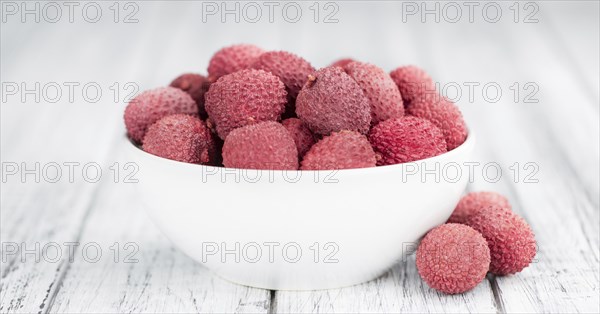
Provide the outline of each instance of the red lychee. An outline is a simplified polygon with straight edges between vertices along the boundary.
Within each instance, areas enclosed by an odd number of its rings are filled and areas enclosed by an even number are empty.
[[[442,131],[432,123],[424,119],[410,116],[391,119],[381,122],[372,128],[369,134],[369,140],[378,155],[378,165],[389,165],[414,161],[439,155],[446,152],[446,143]]]
[[[264,70],[271,73],[280,78],[285,85],[289,96],[292,101],[295,101],[296,97],[311,73],[315,71],[315,70],[309,62],[295,54],[283,51],[272,51],[261,54],[251,66],[252,68],[257,69]]]
[[[374,152],[366,137],[355,131],[342,131],[340,132],[335,132],[330,135],[325,137],[312,146],[303,159],[301,165],[301,170],[331,170],[376,167],[376,157]]]
[[[511,209],[511,206],[507,198],[495,192],[482,191],[480,192],[472,192],[462,197],[447,222],[450,223],[460,223],[464,224],[470,216],[478,212],[480,209],[492,206],[496,206],[504,208]]]
[[[192,73],[187,73],[181,75],[171,82],[170,85],[172,87],[178,88],[188,93],[196,103],[198,106],[199,114],[202,118],[206,118],[207,115],[204,106],[205,100],[204,96],[210,85],[210,83],[207,78],[201,75]]]
[[[425,71],[418,67],[409,65],[400,67],[394,70],[389,74],[398,87],[402,96],[404,102],[404,106],[408,107],[412,101],[420,97],[425,94],[430,94],[436,92],[435,84],[429,75]]]
[[[274,170],[298,170],[298,157],[296,145],[293,139],[287,130],[280,123],[269,121],[259,123],[238,128],[232,131],[226,138],[224,143],[222,153],[224,166],[230,168]]]
[[[364,134],[368,132],[370,126],[371,118],[369,101],[358,84],[340,67],[329,67],[318,70],[310,77],[298,95],[296,103],[296,112],[301,120],[315,133],[324,135],[343,130],[357,131]]]
[[[144,137],[142,147],[144,151],[157,156],[178,161],[198,164],[213,165],[215,161],[216,150],[212,135],[210,131],[206,126],[204,122],[196,117],[182,114],[176,114],[165,116],[149,127]]]
[[[402,98],[399,89],[389,75],[382,69],[374,65],[360,62],[350,62],[344,66],[345,71],[359,84],[369,101],[371,112],[371,123],[374,125],[381,121],[393,118],[402,117],[404,114],[404,110]]]
[[[423,238],[417,250],[416,257],[416,265],[421,278],[432,288],[442,292],[450,294],[463,293],[477,286],[485,277],[490,264],[490,251],[484,237],[478,232],[472,228],[461,224],[444,224],[433,229]]]
[[[300,119],[296,118],[290,118],[282,121],[282,125],[286,128],[294,140],[296,144],[298,151],[299,158],[302,158],[305,154],[312,146],[315,142],[315,136],[304,124]]]
[[[332,67],[336,66],[344,68],[346,65],[352,62],[355,62],[355,60],[350,58],[343,58],[334,62],[329,66]]]
[[[219,49],[212,57],[209,63],[208,69],[208,73],[210,81],[213,82],[223,76],[249,67],[264,50],[254,45],[248,44],[239,44]]]
[[[212,83],[205,97],[205,108],[220,137],[224,140],[230,131],[239,127],[265,121],[275,121],[279,120],[287,101],[285,87],[281,80],[272,74],[263,70],[247,69],[223,76],[217,82]]]
[[[521,271],[531,263],[536,253],[536,243],[534,234],[530,227],[525,220],[507,208],[495,206],[490,206],[480,210],[468,218],[466,224],[471,227],[480,232],[487,241],[491,255],[490,272],[499,275],[504,275],[513,274]]]
[[[438,94],[428,94],[412,101],[410,105],[406,107],[408,113],[414,116],[426,119],[430,121],[440,128],[444,134],[446,140],[448,152],[461,145],[466,140],[467,134],[467,128],[465,122],[461,113],[457,106],[450,100]]]
[[[193,115],[198,115],[198,107],[189,94],[179,89],[171,87],[162,87],[143,92],[130,101],[125,110],[124,115],[124,119],[128,135],[135,143],[141,143],[148,127],[163,117],[168,115],[177,113]]]

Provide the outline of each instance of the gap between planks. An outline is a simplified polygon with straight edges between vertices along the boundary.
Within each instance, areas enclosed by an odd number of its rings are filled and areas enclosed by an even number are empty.
[[[51,313],[52,307],[64,280],[71,267],[71,263],[62,260],[58,270],[58,274],[57,279],[50,284],[46,297],[42,302],[38,314],[45,313]],[[91,196],[88,200],[82,220],[80,221],[74,242],[80,243],[82,236],[87,225],[92,212],[95,207],[94,205],[102,189],[106,186],[108,181],[103,179],[99,185],[94,186]],[[113,146],[112,144],[107,152],[107,156],[113,151],[117,141],[115,140]],[[78,245],[75,249],[73,254],[77,253],[80,248]],[[48,304],[44,304],[47,300]]]

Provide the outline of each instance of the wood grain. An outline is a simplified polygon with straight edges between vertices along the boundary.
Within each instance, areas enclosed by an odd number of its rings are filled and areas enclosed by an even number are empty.
[[[450,82],[499,83],[504,93],[500,101],[491,104],[477,94],[473,103],[462,99],[458,103],[478,141],[474,161],[499,164],[504,175],[495,183],[478,176],[468,190],[495,190],[508,196],[516,211],[531,224],[539,245],[535,263],[516,276],[490,277],[466,294],[450,296],[433,291],[418,276],[413,255],[376,280],[351,287],[320,291],[271,291],[240,286],[219,278],[175,249],[146,216],[133,197],[135,184],[116,183],[109,174],[96,184],[83,181],[53,183],[14,179],[1,185],[0,235],[2,243],[25,243],[28,249],[37,244],[70,242],[92,243],[102,248],[102,257],[96,262],[85,261],[81,245],[71,263],[65,254],[57,262],[36,261],[28,254],[23,262],[19,254],[10,255],[0,265],[0,313],[175,312],[330,313],[387,312],[600,312],[600,177],[600,155],[598,2],[590,1],[571,6],[562,1],[540,2],[539,23],[525,25],[511,22],[470,24],[402,23],[398,17],[400,4],[364,5],[360,1],[340,2],[340,24],[300,23],[283,27],[258,24],[247,25],[203,23],[197,18],[199,2],[181,1],[169,6],[154,1],[142,4],[139,24],[123,26],[108,23],[96,25],[2,25],[2,82],[95,81],[108,88],[115,80],[136,82],[141,90],[164,84],[180,72],[206,68],[211,52],[242,37],[270,49],[290,49],[322,66],[339,56],[351,56],[381,65],[387,70],[404,63],[415,63],[427,69],[442,86]],[[27,102],[0,106],[2,162],[42,163],[71,161],[96,162],[106,171],[116,162],[128,162],[123,153],[122,102],[48,104]],[[510,85],[532,82],[538,85],[537,103],[524,103],[524,90],[515,103]],[[538,164],[537,183],[525,183],[525,162]],[[521,169],[517,177],[512,169],[517,161]],[[365,14],[380,17],[366,23]],[[136,262],[126,262],[126,256],[138,248],[131,257]],[[115,242],[120,254],[115,262]]]
[[[501,163],[506,174],[500,183],[500,189],[493,184],[480,183],[473,186],[476,190],[486,188],[503,191],[511,199],[516,211],[527,219],[536,233],[539,251],[534,264],[518,275],[491,279],[496,294],[502,301],[502,309],[508,312],[552,312],[573,311],[598,312],[598,207],[597,198],[598,170],[598,152],[590,150],[583,156],[577,147],[584,147],[586,141],[598,142],[597,121],[592,100],[586,97],[590,91],[584,90],[588,84],[577,84],[575,80],[562,80],[562,75],[575,75],[577,65],[560,63],[561,57],[554,54],[539,54],[539,51],[557,50],[560,43],[546,33],[545,24],[551,21],[541,19],[540,25],[519,28],[523,36],[503,37],[497,38],[506,51],[490,51],[482,56],[470,56],[464,63],[478,62],[482,59],[491,58],[500,65],[511,67],[510,75],[499,74],[498,82],[510,82],[518,77],[526,77],[540,86],[539,103],[520,103],[502,102],[494,105],[493,114],[477,114],[477,119],[470,119],[471,126],[483,140],[478,143],[478,152],[484,152],[486,160]],[[509,167],[519,161],[523,163],[529,161],[539,165],[539,183],[524,183],[522,178],[511,177]],[[434,42],[440,45],[449,44],[447,34],[442,33]],[[443,66],[450,60],[446,60],[437,68],[450,75],[451,70]],[[552,92],[560,89],[565,92],[559,93]],[[468,115],[471,108],[464,108]],[[507,30],[498,34],[512,33]],[[490,106],[484,103],[475,106]],[[507,24],[505,28],[515,27]]]
[[[268,290],[255,289],[233,284],[215,276],[206,269],[175,249],[165,237],[154,227],[137,201],[130,196],[135,194],[135,183],[124,183],[116,184],[111,182],[104,185],[93,207],[90,222],[81,238],[82,243],[98,243],[105,253],[98,262],[92,263],[80,259],[71,265],[53,305],[52,311],[68,313],[107,312],[123,312],[224,313],[228,312],[251,313],[267,312],[270,306],[270,294]],[[127,150],[122,146],[130,144],[123,139],[122,144],[116,145],[115,160],[124,163],[128,160],[117,152]]]
[[[360,312],[395,311],[465,312],[465,305],[472,311],[525,312],[599,311],[598,276],[598,151],[594,150],[583,156],[577,147],[585,147],[587,143],[598,142],[598,115],[594,111],[595,103],[587,95],[597,93],[585,89],[595,83],[579,84],[563,77],[577,75],[577,64],[561,64],[563,57],[558,54],[541,54],[540,51],[555,51],[558,44],[545,28],[546,23],[560,23],[541,19],[540,25],[527,27],[508,24],[501,26],[488,26],[480,32],[469,34],[469,40],[491,50],[479,49],[477,55],[459,51],[455,54],[431,53],[442,51],[460,41],[456,29],[423,25],[421,31],[427,40],[416,41],[420,51],[428,51],[429,62],[424,62],[425,68],[433,68],[442,86],[450,82],[477,82],[483,85],[489,82],[500,83],[506,95],[512,83],[524,77],[540,86],[539,103],[515,103],[509,94],[496,104],[486,103],[480,97],[473,103],[460,103],[471,129],[479,139],[476,160],[483,164],[493,162],[500,164],[505,174],[498,183],[485,182],[481,177],[471,185],[470,190],[493,190],[502,192],[510,198],[517,211],[531,223],[538,241],[539,251],[535,263],[520,274],[504,277],[489,276],[484,291],[490,294],[489,302],[476,302],[481,299],[457,300],[447,297],[443,307],[429,306],[406,307],[400,304],[413,304],[414,300],[431,299],[432,291],[418,298],[395,297],[390,305],[386,296],[399,288],[386,282],[400,282],[399,277],[389,276],[368,284],[333,292],[328,291],[305,293],[277,292],[277,309],[292,312]],[[509,167],[516,163],[535,162],[540,168],[539,183],[523,183],[524,178],[511,176]],[[487,60],[494,60],[494,65],[487,65],[489,72],[484,72],[474,64],[486,64]],[[523,36],[496,36],[524,31]],[[496,50],[493,42],[500,40],[499,46],[509,50]],[[565,99],[556,99],[556,90],[566,91],[559,95]],[[386,305],[381,308],[372,307],[372,303]],[[418,275],[414,272],[415,280],[419,281]],[[373,302],[355,301],[367,299]],[[479,296],[486,295],[479,290]]]

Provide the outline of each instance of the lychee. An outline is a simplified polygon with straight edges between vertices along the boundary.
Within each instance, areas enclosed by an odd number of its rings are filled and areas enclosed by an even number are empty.
[[[282,125],[285,127],[292,137],[297,147],[299,158],[302,158],[306,152],[310,149],[315,142],[315,136],[304,124],[300,119],[296,118],[290,118],[282,121]]]
[[[366,137],[355,131],[343,131],[339,132],[335,132],[330,135],[325,137],[312,146],[309,151],[305,154],[301,164],[301,170],[331,170],[376,167],[376,157],[374,152]]]
[[[150,126],[144,137],[142,147],[144,151],[157,156],[173,160],[190,163],[210,165],[214,164],[216,151],[212,135],[204,122],[196,117],[183,114],[174,114],[162,118]]]
[[[360,62],[351,62],[344,66],[345,71],[359,84],[369,101],[371,112],[371,123],[374,125],[381,121],[387,120],[387,119],[400,117],[404,115],[404,110],[402,98],[399,89],[389,75],[382,69],[374,65]]]
[[[490,251],[485,239],[479,232],[468,226],[460,224],[444,224],[429,231],[418,247],[416,255],[416,265],[421,278],[432,288],[445,293],[452,294],[463,293],[477,286],[485,277],[490,264]]]
[[[128,136],[137,143],[141,143],[148,127],[166,115],[181,113],[181,114],[198,115],[198,107],[189,94],[179,89],[171,87],[162,87],[143,92],[130,101],[125,110],[124,114],[124,118]]]
[[[440,128],[444,134],[446,141],[448,151],[452,150],[462,144],[466,140],[467,134],[467,128],[461,112],[453,102],[443,96],[436,94],[426,94],[413,101],[410,105],[406,107],[408,113],[414,116],[426,119],[430,121]]]
[[[251,66],[253,68],[263,70],[270,72],[281,79],[281,81],[285,84],[290,100],[294,102],[299,92],[310,74],[315,71],[315,70],[309,62],[295,54],[283,51],[272,51],[261,54]]]
[[[296,145],[293,139],[287,130],[278,122],[267,121],[238,128],[232,131],[226,138],[223,147],[223,163],[225,167],[234,168],[251,169],[274,170],[298,170],[298,157]]]
[[[414,161],[436,156],[446,152],[446,143],[442,131],[432,123],[424,119],[410,116],[391,119],[381,122],[372,128],[369,134],[369,140],[378,155],[378,165],[389,165]]]
[[[239,44],[237,45],[229,46],[221,49],[214,54],[209,62],[208,70],[209,79],[213,82],[223,76],[249,67],[264,50],[254,45],[248,44]]]
[[[205,97],[205,108],[220,137],[224,140],[229,132],[236,128],[264,121],[275,121],[279,120],[287,101],[285,87],[281,80],[272,74],[263,70],[247,69],[223,76],[217,82],[212,83]]]
[[[296,103],[296,112],[299,118],[315,133],[324,135],[343,130],[357,131],[364,134],[368,132],[370,126],[371,118],[369,101],[358,84],[340,67],[328,67],[319,70],[312,74],[298,95]]]
[[[329,66],[332,67],[336,66],[344,68],[346,65],[352,62],[355,62],[355,60],[350,58],[343,58],[334,62]]]
[[[394,70],[389,74],[398,87],[402,96],[405,108],[410,105],[412,101],[420,97],[425,94],[435,93],[436,91],[435,85],[431,77],[422,69],[418,67],[409,65],[400,67]]]
[[[490,206],[482,209],[468,218],[466,224],[471,227],[480,232],[487,241],[491,255],[490,272],[499,275],[513,274],[521,271],[531,263],[536,253],[536,244],[534,234],[530,227],[525,220],[507,208],[496,206]]]
[[[187,73],[181,75],[171,82],[170,85],[172,87],[178,88],[188,93],[196,103],[198,106],[199,114],[202,118],[206,118],[207,115],[204,106],[205,100],[204,96],[210,85],[210,83],[207,78],[201,75],[192,73]]]
[[[496,206],[504,208],[511,209],[511,206],[507,198],[495,192],[483,191],[478,192],[472,192],[462,197],[447,222],[450,223],[460,223],[464,224],[470,216],[478,212],[480,209],[492,206]]]

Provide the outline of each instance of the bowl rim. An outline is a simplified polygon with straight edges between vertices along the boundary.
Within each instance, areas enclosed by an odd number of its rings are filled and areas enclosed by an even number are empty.
[[[426,162],[439,162],[453,157],[458,154],[471,150],[474,146],[476,138],[473,132],[468,131],[465,141],[460,145],[452,150],[436,156],[404,163],[372,167],[363,168],[319,170],[282,170],[260,169],[235,168],[229,167],[222,167],[182,162],[154,155],[145,151],[139,146],[134,143],[125,133],[124,137],[130,150],[142,155],[157,162],[162,162],[166,164],[178,165],[181,167],[186,167],[203,168],[208,171],[221,171],[226,169],[233,170],[264,171],[269,171],[275,173],[292,173],[296,172],[309,173],[322,173],[334,171],[345,173],[351,173],[366,172],[391,170],[396,168],[400,169],[410,164],[416,164]]]

